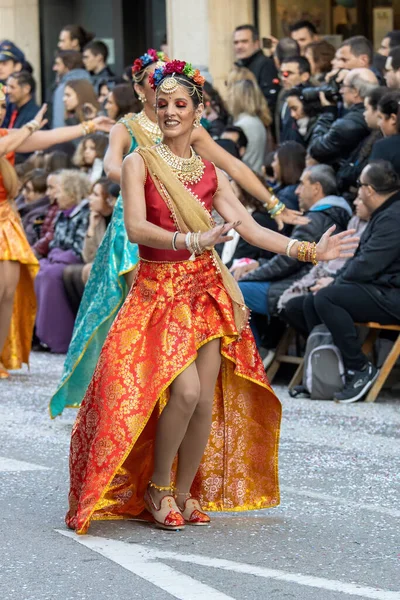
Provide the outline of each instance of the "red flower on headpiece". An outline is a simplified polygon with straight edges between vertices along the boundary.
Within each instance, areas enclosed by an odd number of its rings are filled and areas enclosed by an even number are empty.
[[[158,60],[157,51],[155,49],[151,48],[147,50],[147,54],[152,57],[152,59],[156,62]]]
[[[132,72],[134,73],[138,72],[143,68],[143,64],[141,59],[140,58],[136,58],[134,62],[132,68]]]
[[[148,80],[151,87],[154,91],[156,88],[156,84],[154,78],[154,72],[153,72],[149,74],[149,78]]]
[[[186,64],[184,61],[174,60],[165,65],[163,69],[165,75],[174,73],[181,74]]]

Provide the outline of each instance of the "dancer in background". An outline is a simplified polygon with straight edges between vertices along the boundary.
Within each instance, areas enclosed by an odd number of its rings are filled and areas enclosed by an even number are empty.
[[[248,313],[237,284],[213,249],[226,238],[225,234],[234,227],[251,244],[305,261],[326,260],[350,253],[356,244],[348,231],[332,237],[332,227],[317,244],[296,241],[259,226],[235,196],[226,177],[213,164],[197,155],[191,146],[192,129],[197,126],[204,108],[202,101],[202,76],[184,61],[174,61],[156,69],[150,81],[157,90],[156,108],[164,143],[139,150],[124,160],[122,179],[126,229],[130,240],[139,244],[140,262],[132,288],[108,335],[72,432],[70,462],[71,485],[66,525],[83,535],[93,520],[139,517],[145,509],[159,527],[171,530],[183,529],[187,525],[207,525],[211,518],[202,510],[249,510],[277,506],[279,502],[277,459],[281,407],[278,399],[270,388],[248,324]],[[210,213],[214,206],[227,224],[215,227]]]
[[[61,413],[65,407],[79,408],[91,378],[102,346],[113,321],[121,308],[131,284],[134,270],[138,261],[138,248],[128,240],[123,221],[123,207],[121,197],[116,204],[111,223],[96,256],[77,317],[73,338],[67,356],[60,384],[50,403],[50,414],[53,418]],[[139,114],[128,116],[115,125],[110,134],[109,146],[104,161],[104,167],[108,177],[116,182],[120,182],[123,157],[138,147],[151,146],[160,141],[162,134],[159,128],[155,111],[155,94],[148,80],[158,64],[166,61],[165,55],[150,48],[146,54],[134,61],[132,71],[134,88],[144,108]],[[199,122],[191,133],[191,143],[200,156],[215,163],[218,167],[225,171],[247,191],[269,207],[280,227],[285,223],[301,223],[308,222],[299,212],[286,209],[285,205],[273,197],[247,166],[224,150],[212,139]]]

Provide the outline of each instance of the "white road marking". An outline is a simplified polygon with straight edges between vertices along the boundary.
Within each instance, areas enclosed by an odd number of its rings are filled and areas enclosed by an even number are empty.
[[[50,468],[39,465],[23,461],[16,460],[3,457],[0,456],[0,472],[12,472],[27,471],[46,470],[50,470]]]
[[[364,511],[376,512],[388,516],[392,516],[396,518],[400,517],[400,510],[386,508],[371,504],[366,504],[360,503],[335,496],[324,494],[310,490],[302,489],[283,485],[279,487],[281,491],[290,494],[306,497],[313,499],[321,500],[333,503],[341,504]]]
[[[260,567],[253,565],[205,556],[188,554],[183,555],[172,551],[165,551],[134,543],[134,544],[115,540],[87,535],[79,536],[72,531],[56,530],[60,534],[70,538],[88,548],[115,562],[135,574],[143,578],[171,594],[180,600],[201,600],[205,597],[209,600],[233,599],[201,583],[170,568],[164,570],[165,565],[160,564],[159,560],[171,560],[246,574],[267,579],[271,579],[319,589],[332,591],[374,600],[399,600],[400,591],[392,591],[368,587],[350,583]],[[190,582],[191,588],[189,588],[186,579]],[[205,587],[207,591],[204,597]]]

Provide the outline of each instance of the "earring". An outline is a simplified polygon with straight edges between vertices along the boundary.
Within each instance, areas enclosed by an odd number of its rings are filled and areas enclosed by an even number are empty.
[[[145,95],[143,94],[139,94],[139,99],[142,104],[146,103],[147,101],[147,99]]]
[[[198,128],[201,127],[201,119],[200,117],[196,117],[195,122],[194,120],[193,126],[194,128]]]

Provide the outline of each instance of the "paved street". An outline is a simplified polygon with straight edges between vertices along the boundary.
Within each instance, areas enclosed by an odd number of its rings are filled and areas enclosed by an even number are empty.
[[[188,528],[182,533],[163,532],[134,521],[99,522],[92,524],[89,536],[77,536],[64,527],[68,481],[68,451],[70,431],[76,412],[69,409],[61,418],[51,421],[47,411],[48,401],[61,373],[63,357],[39,352],[32,356],[31,371],[24,370],[7,381],[0,381],[0,600],[172,600],[176,598],[183,600],[342,600],[354,598],[372,598],[378,600],[400,600],[399,547],[400,536],[399,475],[400,401],[390,394],[374,404],[337,405],[333,403],[290,399],[281,387],[276,388],[284,406],[280,460],[282,503],[277,509],[250,513],[220,514],[214,517],[211,528]]]

